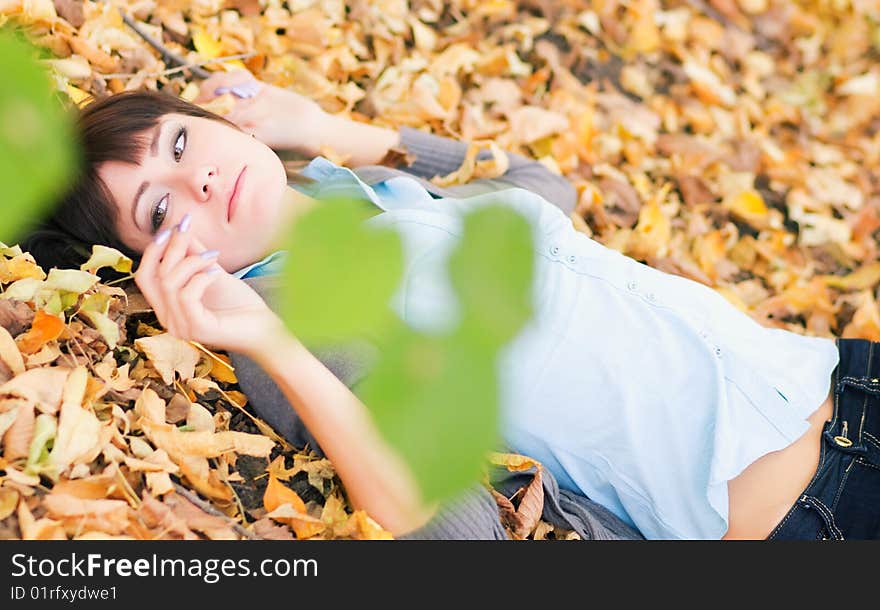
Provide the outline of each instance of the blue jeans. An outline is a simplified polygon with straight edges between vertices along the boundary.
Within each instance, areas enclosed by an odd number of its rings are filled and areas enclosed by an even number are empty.
[[[836,339],[841,361],[833,373],[834,399],[833,417],[824,424],[818,467],[810,483],[786,515],[769,535],[767,540],[802,539],[835,540],[880,538],[880,343],[862,339]]]

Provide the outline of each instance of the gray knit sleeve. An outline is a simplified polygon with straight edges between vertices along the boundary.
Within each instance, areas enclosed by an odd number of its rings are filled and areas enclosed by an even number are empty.
[[[400,142],[415,159],[411,165],[402,165],[398,168],[428,180],[434,176],[449,174],[460,167],[466,155],[468,144],[454,139],[432,134],[403,125],[400,129]],[[555,174],[539,162],[515,153],[507,152],[510,164],[506,173],[491,181],[527,189],[540,195],[567,214],[571,213],[575,208],[577,197],[575,188],[565,177]],[[481,160],[491,158],[491,152],[486,150],[478,152],[477,159]]]

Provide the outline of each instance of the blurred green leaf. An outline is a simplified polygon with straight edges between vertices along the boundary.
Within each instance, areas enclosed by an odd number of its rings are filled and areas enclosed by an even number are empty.
[[[533,279],[533,246],[530,226],[523,216],[508,207],[499,204],[483,207],[464,216],[464,236],[459,246],[449,257],[450,280],[458,295],[463,314],[462,324],[475,340],[481,340],[496,348],[513,338],[533,313],[531,286]]]
[[[411,469],[427,501],[447,498],[479,479],[486,451],[495,446],[498,423],[497,387],[494,352],[486,349],[483,343],[470,341],[469,336],[456,333],[445,336],[421,335],[402,325],[385,344],[379,362],[357,389],[359,397],[370,409],[382,435],[402,456]]]
[[[304,344],[310,345],[366,335],[379,334],[393,322],[394,316],[389,306],[390,300],[400,281],[402,270],[402,247],[399,235],[391,229],[380,229],[364,226],[362,222],[371,215],[360,200],[334,199],[321,202],[297,221],[286,241],[287,256],[283,268],[284,287],[281,294],[284,321]]]
[[[53,98],[53,86],[46,70],[37,60],[39,52],[19,34],[3,26],[0,30],[0,71],[3,75],[0,85],[0,182],[3,186],[2,197],[3,212],[0,216],[0,240],[12,243],[18,242],[19,231],[41,217],[55,203],[53,199],[65,190],[72,179],[77,155],[72,120]]]

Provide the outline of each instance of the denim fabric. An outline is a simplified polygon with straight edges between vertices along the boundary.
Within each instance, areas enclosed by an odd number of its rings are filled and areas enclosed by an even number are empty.
[[[880,343],[863,339],[839,338],[837,342],[840,359],[833,375],[834,393],[834,407],[832,419],[826,422],[823,431],[819,464],[813,478],[794,505],[769,536],[767,540],[805,539],[834,540],[880,538]]]

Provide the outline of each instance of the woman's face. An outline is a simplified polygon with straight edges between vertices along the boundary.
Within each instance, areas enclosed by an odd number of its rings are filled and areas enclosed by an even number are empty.
[[[271,250],[271,240],[283,216],[283,197],[289,188],[283,163],[272,149],[250,135],[218,121],[174,113],[165,115],[159,121],[157,129],[147,134],[148,149],[140,166],[111,160],[100,165],[96,170],[111,192],[118,210],[117,230],[121,241],[140,254],[159,231],[174,227],[187,212],[191,214],[190,232],[207,248],[220,250],[218,262],[225,270],[232,272],[260,259]],[[230,201],[238,179],[238,187],[229,217]]]

